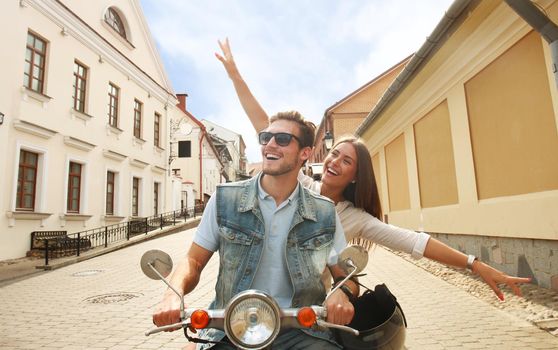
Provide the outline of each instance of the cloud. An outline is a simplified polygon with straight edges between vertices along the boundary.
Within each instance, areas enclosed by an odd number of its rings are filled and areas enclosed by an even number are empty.
[[[156,41],[175,91],[189,93],[188,109],[199,119],[207,119],[243,135],[247,148],[248,159],[252,162],[259,161],[260,156],[255,134],[236,97],[233,87],[222,66],[212,54],[218,50],[217,40],[228,36],[239,68],[254,94],[269,114],[284,110],[295,109],[316,123],[320,122],[325,109],[418,49],[442,17],[452,0],[394,1],[373,0],[365,2],[354,0],[341,1],[327,0],[321,1],[303,0],[288,3],[278,0],[254,1],[242,0],[220,1],[203,1],[141,0],[152,34]]]

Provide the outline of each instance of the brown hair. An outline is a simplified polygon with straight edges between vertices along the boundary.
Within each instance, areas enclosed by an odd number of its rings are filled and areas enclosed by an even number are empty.
[[[344,189],[343,194],[344,198],[352,202],[356,208],[361,208],[382,221],[382,209],[374,173],[371,157],[369,152],[366,146],[362,140],[353,136],[346,136],[339,139],[336,143],[334,147],[342,143],[350,143],[355,149],[357,156],[357,169],[355,179],[355,183],[351,183]]]
[[[295,111],[287,111],[285,112],[280,112],[270,117],[269,122],[270,124],[278,120],[286,120],[294,122],[298,124],[301,133],[300,138],[300,144],[301,148],[308,147],[313,147],[315,134],[316,125],[310,121],[304,119],[304,118],[299,112]]]

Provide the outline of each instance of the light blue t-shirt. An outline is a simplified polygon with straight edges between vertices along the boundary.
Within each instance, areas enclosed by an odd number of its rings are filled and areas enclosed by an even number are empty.
[[[261,175],[258,181],[258,195],[259,205],[265,224],[265,237],[264,246],[260,262],[251,287],[268,293],[275,298],[281,308],[290,308],[294,290],[289,275],[286,263],[286,241],[291,223],[298,204],[298,192],[300,183],[286,200],[277,206],[273,197],[266,193],[261,186]],[[219,230],[216,215],[216,202],[213,194],[208,202],[193,242],[206,249],[214,252],[219,249]],[[336,212],[336,230],[332,247],[327,264],[336,265],[338,253],[347,246],[339,218]]]

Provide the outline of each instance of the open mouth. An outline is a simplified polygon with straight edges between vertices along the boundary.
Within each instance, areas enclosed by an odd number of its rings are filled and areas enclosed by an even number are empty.
[[[327,167],[326,169],[326,173],[330,175],[335,176],[339,175],[339,173],[337,171],[330,167]]]
[[[277,160],[281,157],[279,155],[272,153],[266,153],[265,155],[265,159],[268,160]]]

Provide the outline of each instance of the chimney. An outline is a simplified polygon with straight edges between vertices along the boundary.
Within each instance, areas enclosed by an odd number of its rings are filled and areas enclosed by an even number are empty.
[[[182,94],[176,94],[177,97],[179,101],[178,108],[184,112],[186,112],[186,99],[188,96],[188,94],[184,93]]]

